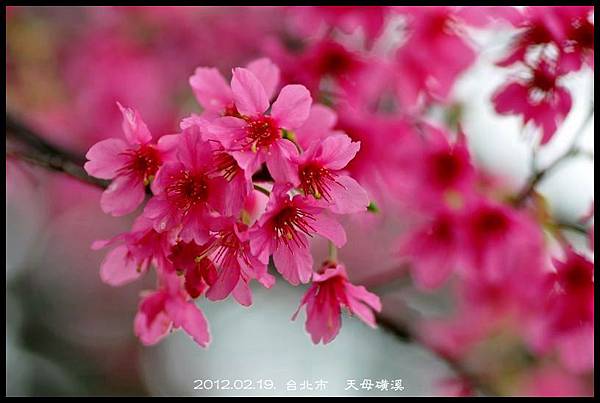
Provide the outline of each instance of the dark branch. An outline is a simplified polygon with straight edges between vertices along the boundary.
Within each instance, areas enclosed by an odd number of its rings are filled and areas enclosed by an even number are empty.
[[[7,157],[17,158],[34,165],[42,167],[49,170],[64,173],[83,182],[102,188],[106,188],[109,182],[89,176],[82,167],[85,162],[85,158],[53,144],[49,142],[12,116],[8,112],[6,115],[6,153]]]

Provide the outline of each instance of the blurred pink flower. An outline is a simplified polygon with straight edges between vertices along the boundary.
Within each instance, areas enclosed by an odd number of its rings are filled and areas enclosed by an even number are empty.
[[[496,91],[492,98],[496,111],[501,114],[509,114],[522,115],[525,124],[531,121],[542,130],[541,144],[546,144],[552,137],[557,129],[557,125],[563,121],[571,108],[572,102],[570,93],[557,82],[560,78],[555,65],[542,59],[535,67],[529,67],[529,77],[525,79],[519,79],[511,81]]]
[[[424,95],[440,102],[446,102],[453,85],[458,76],[474,62],[476,55],[471,46],[465,41],[460,32],[460,22],[455,19],[455,7],[405,7],[401,10],[408,18],[408,39],[396,52],[398,75],[398,96],[404,105],[411,107],[417,104],[420,96]]]
[[[521,30],[513,44],[511,51],[498,65],[507,66],[517,62],[526,62],[527,52],[537,46],[543,47],[543,54],[547,56],[552,44],[554,48],[553,56],[559,69],[563,73],[579,70],[585,62],[593,68],[594,34],[594,25],[590,19],[594,9],[593,6],[531,6],[525,8],[521,17],[513,20],[513,24]]]
[[[380,35],[383,31],[386,14],[390,11],[390,7],[382,6],[316,6],[304,7],[292,7],[289,11],[296,17],[298,30],[305,35],[315,34],[324,22],[326,25],[336,27],[347,33],[352,33],[360,27],[363,31],[369,44]]]

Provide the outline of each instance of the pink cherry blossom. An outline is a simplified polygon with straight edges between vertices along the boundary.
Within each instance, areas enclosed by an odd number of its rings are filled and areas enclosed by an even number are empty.
[[[203,117],[208,118],[214,118],[220,116],[240,116],[236,108],[234,95],[231,88],[224,78],[216,68],[202,67],[198,67],[195,71],[194,75],[190,77],[189,82],[191,87],[198,102],[204,109]],[[267,58],[263,58],[252,61],[245,67],[253,73],[263,86],[266,95],[269,100],[272,98],[279,83],[279,68]]]
[[[291,12],[295,14],[299,31],[305,34],[312,34],[320,28],[322,23],[326,23],[339,28],[345,32],[351,33],[360,28],[362,29],[368,42],[372,43],[382,32],[384,25],[386,14],[390,11],[390,7],[382,6],[363,6],[359,7],[349,6],[314,6],[310,7],[292,7]]]
[[[570,110],[572,103],[571,96],[567,90],[558,83],[560,77],[557,72],[556,67],[543,59],[535,68],[530,68],[528,78],[508,82],[493,95],[493,101],[497,112],[501,114],[509,114],[522,115],[524,124],[531,122],[542,129],[542,136],[541,143],[546,144],[556,132],[558,124],[562,122]]]
[[[134,327],[135,333],[144,345],[152,345],[157,343],[169,334],[171,329],[181,328],[192,337],[194,341],[202,347],[207,347],[210,341],[210,336],[208,324],[201,310],[195,305],[193,301],[186,301],[185,297],[180,294],[173,294],[164,288],[159,290],[152,292],[143,297],[140,303],[139,308],[134,320]]]
[[[227,116],[216,119],[209,129],[213,140],[219,141],[223,146],[235,159],[240,167],[250,176],[259,169],[262,163],[266,162],[270,173],[276,180],[287,177],[291,169],[289,162],[290,158],[298,152],[294,144],[283,137],[283,130],[293,130],[301,126],[308,117],[312,100],[307,89],[300,85],[288,85],[282,88],[278,97],[272,105],[269,115],[265,114],[270,105],[266,87],[251,70],[237,67],[233,72],[231,87],[236,108],[239,113],[239,117]]]
[[[546,57],[553,46],[555,51],[552,55],[562,72],[579,70],[585,62],[593,68],[594,32],[594,25],[590,19],[591,14],[593,14],[593,6],[552,6],[546,7],[532,6],[524,9],[522,16],[512,22],[521,30],[513,44],[510,53],[502,60],[498,64],[502,66],[506,66],[519,62],[525,62],[528,51],[537,46],[542,46]]]
[[[450,210],[441,212],[430,221],[415,230],[404,235],[400,242],[399,254],[410,259],[411,265],[411,272],[415,281],[416,285],[424,289],[433,289],[441,286],[460,265],[463,258],[462,250],[463,234],[460,227],[460,216]]]
[[[158,145],[152,143],[152,136],[141,116],[136,110],[125,108],[118,104],[123,116],[123,130],[125,134],[126,141],[114,138],[103,140],[91,147],[85,157],[89,160],[85,165],[86,172],[91,175],[101,179],[113,179],[109,187],[103,194],[101,200],[101,206],[104,211],[116,216],[121,216],[132,212],[143,202],[145,194],[145,186],[151,182],[163,161],[164,154],[159,141]]]
[[[348,136],[343,134],[329,136],[322,141],[315,141],[301,156],[294,158],[294,162],[297,167],[297,172],[291,180],[293,184],[300,187],[306,196],[311,196],[318,200],[323,200],[329,204],[332,212],[340,214],[354,213],[366,210],[369,200],[367,193],[358,183],[343,171],[344,167],[354,158],[360,147],[360,142],[352,142]]]
[[[418,131],[423,139],[405,146],[410,152],[403,158],[402,165],[397,164],[397,174],[393,181],[395,194],[415,209],[429,212],[450,207],[457,208],[472,196],[475,186],[476,172],[472,163],[469,150],[466,143],[466,136],[459,130],[453,141],[452,134],[440,127],[425,123],[420,123]]]
[[[408,108],[418,103],[420,95],[424,95],[443,102],[447,100],[453,85],[458,76],[475,61],[475,53],[471,46],[464,40],[459,30],[459,24],[455,21],[453,7],[412,7],[402,11],[407,13],[409,27],[409,35],[403,46],[399,48],[396,55],[399,78],[398,95]]]
[[[337,335],[341,326],[341,307],[346,308],[352,315],[356,315],[364,322],[370,326],[375,327],[375,317],[373,311],[380,312],[382,307],[379,297],[369,292],[362,286],[356,286],[349,282],[345,267],[341,264],[326,262],[321,269],[320,273],[314,273],[311,286],[302,299],[301,303],[292,319],[296,318],[301,308],[306,304],[306,330],[311,336],[313,343],[317,344],[322,341],[324,345],[332,341]]]
[[[247,227],[240,223],[236,223],[230,220],[222,220],[220,227],[203,247],[203,254],[209,258],[216,266],[216,279],[211,283],[206,295],[208,299],[215,301],[224,299],[231,293],[240,304],[247,306],[252,305],[252,295],[249,285],[250,280],[255,279],[268,289],[275,283],[275,278],[267,272],[267,264],[262,262],[251,252]]]
[[[202,140],[199,128],[195,126],[191,126],[179,135],[179,142],[177,146],[175,159],[167,161],[158,172],[152,186],[154,196],[147,204],[144,210],[144,215],[153,222],[155,230],[159,232],[172,232],[174,237],[180,236],[185,243],[193,240],[198,244],[202,244],[208,240],[211,223],[214,219],[214,214],[225,213],[227,209],[229,198],[227,191],[227,180],[221,176],[214,176],[214,165],[213,152],[210,144]]]
[[[594,322],[594,263],[572,249],[568,246],[564,260],[553,260],[557,272],[553,275],[556,285],[550,296],[546,310],[546,316],[548,323],[548,336],[553,340],[561,359],[566,367],[575,372],[583,372],[593,368]]]
[[[166,258],[169,248],[169,241],[164,235],[156,232],[152,227],[152,223],[143,216],[139,216],[136,220],[131,231],[119,235],[107,241],[95,241],[91,248],[98,249],[119,244],[106,255],[101,264],[100,271],[100,276],[103,282],[113,286],[120,286],[135,280],[148,270],[150,264],[155,264],[165,270],[168,265]]]
[[[540,262],[536,260],[540,257],[543,246],[542,232],[532,219],[525,214],[498,203],[479,198],[472,201],[464,208],[464,254],[466,265],[467,275],[485,278],[491,281],[499,281],[517,270],[522,270],[521,275],[537,270]]]
[[[330,240],[339,248],[346,243],[346,235],[342,226],[333,218],[328,215],[325,208],[312,199],[297,194],[290,198],[287,192],[291,189],[289,185],[276,185],[273,189],[265,212],[250,230],[250,247],[253,254],[264,263],[268,263],[268,257],[272,254],[276,268],[288,282],[294,285],[308,282],[312,274],[313,259],[310,252],[308,237],[318,234]]]

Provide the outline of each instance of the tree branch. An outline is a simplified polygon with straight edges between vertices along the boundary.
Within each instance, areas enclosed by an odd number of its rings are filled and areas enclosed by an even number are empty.
[[[64,149],[49,142],[12,116],[7,111],[6,118],[6,156],[19,159],[34,165],[53,171],[64,173],[78,180],[98,187],[103,189],[108,186],[108,181],[102,180],[89,176],[82,167],[85,162],[85,158],[77,155],[68,150]]]
[[[579,150],[577,148],[578,142],[582,135],[584,130],[593,119],[594,115],[594,106],[592,105],[586,117],[577,131],[574,135],[566,152],[555,160],[545,168],[541,170],[534,170],[533,175],[516,197],[514,203],[517,206],[521,206],[535,190],[536,187],[548,174],[565,161],[574,156],[579,154]]]

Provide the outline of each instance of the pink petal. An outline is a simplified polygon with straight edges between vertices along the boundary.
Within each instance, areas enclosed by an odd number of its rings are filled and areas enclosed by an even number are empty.
[[[137,268],[135,261],[128,256],[128,250],[126,246],[122,245],[122,246],[117,247],[108,253],[101,264],[100,271],[101,280],[105,283],[112,286],[121,286],[136,280],[143,272]]]
[[[192,337],[192,339],[202,347],[207,347],[210,342],[210,336],[208,324],[201,310],[192,302],[188,302],[178,299],[169,299],[166,304],[166,311],[168,315],[172,320],[174,326],[183,328],[185,332]]]
[[[315,215],[315,220],[310,222],[311,227],[313,227],[318,234],[328,239],[334,243],[336,247],[341,247],[345,244],[347,240],[345,231],[342,225],[335,219],[325,213]]]
[[[204,141],[198,126],[192,126],[184,130],[184,131],[180,136],[177,152],[178,157],[181,162],[187,168],[193,170],[211,166],[213,162],[213,157],[212,150],[208,142]]]
[[[165,135],[161,136],[157,143],[157,148],[161,154],[163,161],[167,161],[175,158],[177,147],[181,138],[181,134],[174,134],[170,135]]]
[[[380,312],[382,308],[380,298],[376,295],[367,291],[363,286],[356,286],[347,282],[346,287],[348,298],[348,302],[350,311],[357,316],[367,324],[372,327],[376,327],[376,323],[373,310]]]
[[[168,335],[172,322],[168,316],[163,312],[165,299],[165,292],[154,292],[143,299],[140,305],[134,320],[134,332],[144,345],[152,345],[157,343]]]
[[[333,135],[326,138],[321,144],[320,153],[317,154],[316,158],[324,163],[327,168],[335,170],[339,170],[345,167],[356,155],[360,148],[360,142],[353,142],[349,136],[344,134],[342,135]]]
[[[238,303],[244,306],[248,306],[252,305],[252,294],[250,288],[246,282],[242,280],[238,282],[237,286],[233,290],[232,294]]]
[[[528,88],[520,83],[513,82],[501,88],[493,95],[492,102],[493,102],[497,113],[504,114],[520,114],[528,110],[529,106],[528,101]]]
[[[234,264],[233,265],[229,265],[220,268],[216,282],[210,287],[206,294],[207,298],[212,301],[218,301],[224,299],[234,290],[240,279],[240,267]]]
[[[189,78],[189,83],[199,104],[205,109],[216,112],[222,112],[228,106],[233,103],[233,95],[231,89],[228,84],[220,73],[216,68],[198,67],[195,71],[194,75]]]
[[[332,109],[320,104],[316,104],[311,107],[307,120],[296,131],[296,137],[301,146],[305,149],[316,140],[321,140],[326,137],[333,128],[337,120],[337,115]]]
[[[205,132],[203,132],[205,140],[214,140],[219,142],[225,149],[235,148],[235,141],[244,138],[246,135],[245,129],[246,125],[245,121],[241,119],[229,116],[225,116],[214,120],[210,124],[206,126]]]
[[[453,265],[454,261],[449,253],[445,253],[440,250],[440,252],[436,254],[433,253],[427,254],[422,253],[412,261],[411,273],[417,286],[422,289],[427,290],[432,290],[442,286],[452,273],[454,268]]]
[[[305,326],[308,333],[310,333],[313,343],[317,344],[322,340],[325,345],[335,338],[339,332],[341,325],[341,312],[339,303],[335,300],[335,296],[330,293],[324,297],[314,298],[308,301],[307,308],[307,318]]]
[[[84,168],[89,175],[102,179],[113,179],[117,174],[118,170],[122,168],[128,161],[128,156],[122,153],[127,149],[127,144],[122,140],[113,138],[104,140],[97,143],[92,146],[87,153],[86,157],[89,161],[85,163]]]
[[[280,70],[269,58],[261,58],[251,62],[247,65],[247,69],[251,71],[263,85],[266,95],[269,100],[273,97],[280,79]]]
[[[122,129],[126,138],[130,144],[144,144],[152,141],[152,136],[141,116],[137,110],[123,107],[118,101],[117,104],[123,115]]]
[[[141,180],[134,176],[126,175],[128,176],[118,176],[103,193],[101,197],[100,204],[103,211],[114,216],[122,216],[133,212],[143,201],[145,197],[145,188]]]
[[[269,172],[276,182],[285,183],[287,182],[292,183],[299,183],[297,170],[291,161],[293,157],[298,155],[298,151],[295,145],[291,141],[285,140],[280,140],[271,149],[271,155],[268,156],[266,161]]]
[[[270,233],[267,229],[259,227],[255,227],[252,231],[249,243],[252,254],[256,256],[263,264],[267,264],[271,253],[275,243]]]
[[[338,214],[348,214],[366,211],[367,207],[370,202],[367,192],[352,178],[348,176],[338,176],[336,179],[336,184],[332,185],[330,192],[333,202],[331,209],[332,212]]]
[[[283,87],[277,99],[273,104],[272,108],[271,115],[278,123],[282,127],[288,129],[295,129],[301,126],[309,116],[312,99],[308,90],[303,85],[288,85]]]
[[[264,113],[269,106],[269,99],[262,84],[254,74],[250,70],[242,68],[235,68],[233,71],[233,77],[231,82],[231,86],[237,109],[242,115],[253,116]]]
[[[258,171],[261,167],[264,157],[264,153],[257,153],[246,151],[232,151],[231,154],[237,162],[239,167],[244,170],[246,178],[250,179],[254,173]]]
[[[281,245],[273,254],[274,263],[277,270],[290,284],[295,285],[302,283],[307,283],[310,279],[312,272],[313,259],[308,246],[304,247],[293,247],[293,251],[285,245]],[[306,245],[308,245],[308,242],[304,236],[300,235]]]

